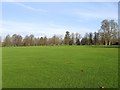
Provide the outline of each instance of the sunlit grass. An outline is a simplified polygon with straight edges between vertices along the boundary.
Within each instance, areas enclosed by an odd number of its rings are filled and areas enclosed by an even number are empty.
[[[107,88],[113,88],[118,87],[118,49],[116,48],[103,48],[95,47],[97,48],[82,46],[42,46],[38,47],[7,47],[3,48],[3,87],[6,88],[14,88],[12,87],[21,88],[29,88],[27,87],[34,88],[52,88],[50,87],[59,88],[85,88],[92,88],[98,88],[102,86],[106,87]]]

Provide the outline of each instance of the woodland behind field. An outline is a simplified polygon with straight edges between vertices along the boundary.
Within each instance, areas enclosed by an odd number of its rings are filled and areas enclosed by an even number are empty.
[[[100,29],[96,32],[91,32],[87,33],[82,37],[80,33],[71,33],[68,31],[67,30],[63,38],[62,35],[55,35],[50,38],[46,37],[47,36],[41,37],[35,37],[32,33],[31,35],[27,35],[24,37],[23,37],[19,34],[20,35],[16,34],[11,35],[13,36],[8,35],[4,38],[2,42],[2,46],[8,46],[6,47],[15,46],[42,46],[53,45],[51,46],[56,45],[116,45],[120,44],[118,42],[118,30],[119,28],[117,23],[113,20],[108,20],[106,19],[101,22],[101,24]]]

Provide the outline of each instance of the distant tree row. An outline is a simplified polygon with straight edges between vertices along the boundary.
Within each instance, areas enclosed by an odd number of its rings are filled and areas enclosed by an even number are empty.
[[[101,22],[101,26],[98,32],[91,33],[93,32],[87,33],[83,36],[85,37],[80,37],[82,36],[78,33],[71,33],[68,31],[66,31],[64,38],[62,36],[56,35],[55,35],[51,38],[47,38],[46,36],[44,37],[37,37],[37,38],[32,35],[32,34],[28,36],[27,34],[24,38],[20,35],[15,34],[11,36],[9,35],[7,35],[4,39],[2,43],[2,46],[9,46],[7,47],[12,46],[39,46],[56,45],[118,45],[118,27],[117,23],[113,20],[104,20]]]

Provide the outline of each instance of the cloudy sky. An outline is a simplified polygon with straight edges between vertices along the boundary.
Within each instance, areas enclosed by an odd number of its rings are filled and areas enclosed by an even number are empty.
[[[116,2],[78,2],[53,2],[3,2],[2,5],[2,21],[2,26],[0,27],[2,30],[2,37],[3,37],[8,34],[12,35],[13,33],[24,35],[22,36],[33,34],[37,37],[40,36],[45,36],[45,35],[49,37],[55,34],[62,35],[64,35],[66,31],[69,31],[75,33],[77,32],[80,33],[83,37],[86,32],[93,32],[98,31],[98,30],[100,27],[101,21],[105,19],[113,19],[117,21],[118,17],[118,3]]]

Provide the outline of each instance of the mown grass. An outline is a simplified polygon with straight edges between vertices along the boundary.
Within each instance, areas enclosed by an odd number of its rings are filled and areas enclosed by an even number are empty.
[[[2,89],[2,47],[0,45],[0,89]]]
[[[3,53],[3,88],[98,88],[102,86],[106,87],[107,88],[114,88],[118,87],[118,49],[116,48],[103,48],[95,47],[97,48],[82,46],[42,46],[38,47],[7,47],[3,48],[2,55]]]

